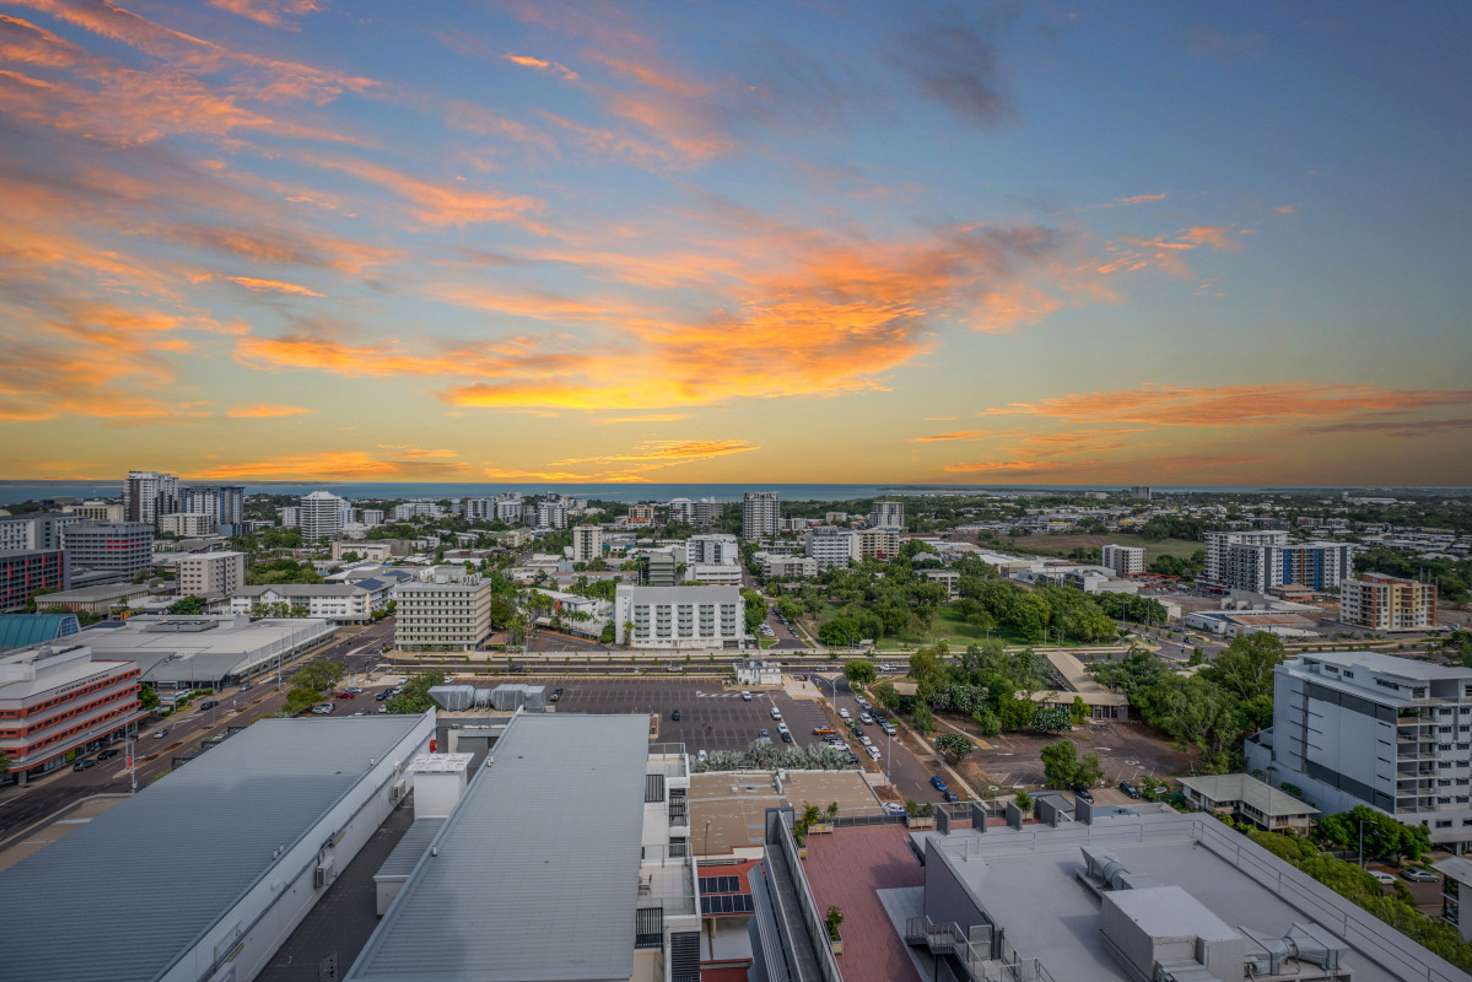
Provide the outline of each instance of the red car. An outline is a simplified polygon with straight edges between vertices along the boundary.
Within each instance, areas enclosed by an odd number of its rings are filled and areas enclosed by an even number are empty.
[[[342,690],[335,693],[334,697],[339,700],[351,700],[357,697],[355,693],[346,690]]]

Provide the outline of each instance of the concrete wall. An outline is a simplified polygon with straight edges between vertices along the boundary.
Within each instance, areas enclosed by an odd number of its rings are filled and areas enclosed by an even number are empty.
[[[975,925],[991,922],[952,867],[953,860],[938,847],[934,839],[926,839],[924,913],[935,923],[957,922],[964,931]]]
[[[425,749],[434,729],[435,712],[429,711],[416,725],[315,827],[289,848],[276,866],[182,958],[161,978],[161,982],[197,982],[201,979],[231,979],[235,982],[248,982],[260,972],[325,891],[313,886],[313,875],[323,843],[340,830],[342,834],[331,850],[334,876],[342,871],[387,817],[395,803],[391,799],[392,785],[417,753]],[[237,944],[239,954],[213,977],[204,974]]]

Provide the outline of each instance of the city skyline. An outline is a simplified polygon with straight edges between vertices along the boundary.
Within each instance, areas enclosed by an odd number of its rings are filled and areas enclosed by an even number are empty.
[[[0,199],[8,223],[0,252],[0,427],[11,479],[97,479],[149,467],[198,482],[785,483],[1300,485],[1472,485],[1472,344],[1458,290],[1471,246],[1465,190],[1466,7],[1436,3],[1401,12],[1359,2],[1320,8],[1039,6],[744,5],[738,8],[505,2],[420,10],[308,0],[214,0],[204,4],[0,1]]]

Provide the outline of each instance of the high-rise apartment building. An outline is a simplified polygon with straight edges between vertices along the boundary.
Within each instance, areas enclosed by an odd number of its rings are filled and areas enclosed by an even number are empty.
[[[1296,584],[1316,590],[1329,590],[1338,588],[1344,578],[1352,574],[1355,545],[1348,543],[1326,542],[1263,545],[1234,543],[1228,546],[1223,585],[1230,589],[1250,591],[1261,593],[1275,587]]]
[[[155,527],[160,515],[179,511],[180,492],[178,478],[173,475],[150,471],[129,471],[122,488],[124,520],[130,522],[143,522]]]
[[[630,505],[628,511],[625,524],[631,526],[647,526],[654,525],[657,520],[656,504],[643,502]]]
[[[887,561],[898,557],[901,543],[899,530],[891,527],[858,529],[855,533],[858,549],[858,559],[865,560]]]
[[[468,521],[487,521],[494,520],[495,514],[495,503],[493,499],[485,497],[464,497],[460,503],[460,513]]]
[[[1406,823],[1426,826],[1436,846],[1447,847],[1472,843],[1472,668],[1442,666],[1370,651],[1305,653],[1275,669],[1273,726],[1246,742],[1248,770],[1267,772],[1271,784],[1296,784],[1305,799],[1325,812],[1340,812],[1364,803]]]
[[[747,540],[756,540],[777,535],[780,529],[780,506],[778,492],[744,492],[742,506],[742,537]]]
[[[692,522],[698,528],[710,528],[719,525],[722,516],[723,508],[722,504],[713,498],[708,497],[693,501],[691,508]]]
[[[694,503],[690,498],[678,497],[670,500],[667,505],[668,513],[670,522],[677,523],[694,524]]]
[[[541,528],[562,529],[567,528],[567,507],[566,502],[560,499],[552,499],[548,498],[539,502],[536,509],[536,525]]]
[[[62,548],[62,532],[68,526],[82,520],[80,516],[72,513],[34,513],[25,515],[0,517],[0,552],[18,551],[53,550]]]
[[[868,521],[871,527],[903,530],[905,526],[905,518],[904,503],[900,501],[882,500],[874,502]]]
[[[1117,576],[1126,577],[1140,575],[1145,572],[1145,549],[1141,547],[1134,547],[1109,544],[1103,546],[1101,552],[1101,564],[1114,572]]]
[[[573,558],[575,563],[586,563],[602,557],[603,532],[601,527],[594,525],[578,525],[573,530]]]
[[[494,519],[508,525],[522,524],[523,502],[521,494],[517,492],[504,492],[496,495],[494,505]]]
[[[279,524],[284,528],[300,528],[300,515],[301,509],[297,506],[284,506],[277,509]]]
[[[745,639],[744,601],[737,586],[699,586],[647,587],[619,584],[616,589],[614,619],[616,643],[649,648],[708,648],[739,647]]]
[[[659,549],[648,552],[642,562],[642,585],[659,587],[675,585],[678,579],[678,561],[673,550]]]
[[[740,549],[738,540],[734,535],[719,533],[693,535],[685,542],[685,564],[690,565],[738,565],[740,561]]]
[[[159,516],[158,529],[160,533],[183,537],[198,537],[210,535],[217,531],[217,525],[213,515],[201,513],[179,512]]]
[[[64,512],[75,515],[79,520],[116,522],[124,520],[124,509],[121,503],[98,500],[91,500],[63,507]]]
[[[859,533],[853,530],[827,526],[819,526],[808,530],[805,544],[806,556],[814,560],[819,570],[824,570],[848,566],[860,557]]]
[[[1343,581],[1340,586],[1340,620],[1345,623],[1380,631],[1418,631],[1433,628],[1436,622],[1437,585],[1433,582],[1402,578],[1371,572]]]
[[[348,506],[344,499],[325,491],[314,491],[298,500],[298,524],[304,541],[313,542],[337,536],[341,532],[344,522],[344,511]]]
[[[244,509],[244,486],[212,485],[208,486],[188,486],[181,488],[179,511],[185,513],[210,515],[216,529],[224,534],[233,535],[243,531]]]
[[[474,651],[491,635],[491,583],[477,573],[466,573],[461,566],[434,567],[423,580],[402,584],[396,589],[396,647],[409,650]]]
[[[202,597],[217,596],[230,596],[246,584],[246,555],[240,552],[223,551],[191,554],[180,557],[177,566],[179,591],[181,595]]]
[[[1227,531],[1208,531],[1204,532],[1205,548],[1205,567],[1201,578],[1204,583],[1221,588],[1226,588],[1229,563],[1229,549],[1234,545],[1287,545],[1289,532],[1282,530],[1269,530],[1253,531],[1231,530]]]
[[[151,567],[154,529],[146,522],[79,522],[67,526],[63,532],[64,546],[69,555],[73,571],[83,569],[114,572],[127,579]]]
[[[1134,486],[1131,490],[1131,494],[1133,498],[1143,500],[1151,500],[1152,496],[1152,488],[1149,486]]]

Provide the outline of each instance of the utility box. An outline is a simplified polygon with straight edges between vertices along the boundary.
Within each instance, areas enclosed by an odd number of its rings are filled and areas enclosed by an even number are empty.
[[[412,762],[415,819],[448,817],[464,795],[468,782],[468,771],[474,755],[469,753],[446,753],[442,754],[420,754]]]

